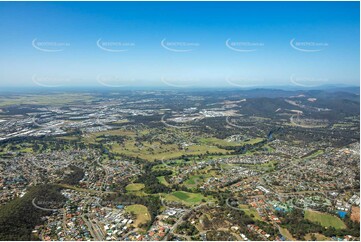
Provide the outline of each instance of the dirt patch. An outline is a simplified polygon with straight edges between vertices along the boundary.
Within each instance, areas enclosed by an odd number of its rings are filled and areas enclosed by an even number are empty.
[[[360,207],[353,206],[352,209],[351,217],[350,217],[352,221],[355,221],[360,222]]]

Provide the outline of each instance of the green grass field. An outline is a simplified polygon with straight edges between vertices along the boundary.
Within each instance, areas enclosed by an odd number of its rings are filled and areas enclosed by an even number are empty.
[[[205,198],[202,194],[198,193],[193,193],[181,191],[176,191],[174,192],[166,195],[165,198],[166,200],[171,201],[175,201],[184,203],[188,205],[192,205],[201,203],[202,201],[202,199],[209,200],[209,197]]]
[[[71,141],[78,140],[81,138],[74,136],[64,136],[62,137],[57,137],[57,139]]]
[[[330,238],[329,238],[321,234],[317,233],[313,233],[313,234],[315,237],[317,241],[329,241],[332,239]],[[306,234],[304,238],[306,239],[304,240],[311,241],[312,241],[312,234],[310,233],[308,234]]]
[[[130,184],[126,186],[126,190],[130,192],[138,191],[144,188],[145,186],[144,184],[140,183],[134,183]]]
[[[287,241],[294,241],[296,240],[292,235],[287,229],[288,228],[284,228],[280,227],[280,229],[279,229],[281,234],[285,237]]]
[[[55,94],[32,95],[13,95],[5,97],[0,97],[0,107],[12,105],[32,104],[37,105],[62,105],[74,103],[88,103],[93,100],[94,100],[94,96],[87,94],[82,94],[62,93],[53,93]]]
[[[252,208],[247,205],[245,205],[241,204],[240,206],[239,204],[239,208],[244,209],[245,214],[252,217],[251,215],[253,215],[253,218],[256,220],[262,221],[262,219],[258,213],[256,209]]]
[[[134,205],[126,206],[125,211],[131,213],[129,212],[133,212],[136,216],[137,217],[135,221],[134,220],[134,225],[137,226],[140,224],[147,223],[145,222],[150,221],[151,217],[147,208],[143,205],[136,204]]]
[[[190,176],[184,183],[188,188],[195,188],[199,186],[201,184],[205,182],[208,178],[212,177],[216,177],[216,172],[214,171],[209,171],[209,172],[204,174],[194,175]]]
[[[121,136],[134,137],[136,133],[132,131],[125,130],[119,129],[113,129],[111,130],[96,132],[88,134],[82,138],[83,141],[88,144],[91,143],[96,143],[102,140],[102,139],[98,137],[103,135],[116,136]]]
[[[166,181],[164,176],[160,176],[156,178],[158,179],[158,181],[162,184],[166,186],[167,186],[170,184]]]
[[[165,159],[172,159],[181,157],[183,155],[195,155],[206,154],[207,152],[212,153],[220,153],[224,154],[228,153],[228,151],[217,147],[205,145],[192,145],[188,147],[184,150],[180,150],[176,144],[162,144],[162,145],[158,142],[154,142],[151,144],[148,142],[142,142],[142,146],[136,146],[133,140],[126,141],[124,146],[117,144],[113,144],[111,147],[111,151],[118,154],[123,154],[128,156],[137,157],[150,161]]]
[[[216,138],[200,138],[199,141],[201,144],[212,145],[229,146],[238,146],[242,143],[234,142],[228,142],[228,141]]]
[[[324,152],[324,150],[318,150],[305,157],[303,158],[307,159],[311,159],[323,154]]]
[[[323,226],[325,227],[329,227],[331,226],[337,229],[341,229],[346,228],[346,226],[343,221],[339,218],[333,215],[310,210],[306,210],[305,213],[305,219],[307,219],[313,222],[319,223]]]
[[[200,138],[199,141],[202,144],[211,145],[228,146],[238,146],[246,144],[254,144],[259,142],[263,140],[263,138],[256,138],[245,141],[237,142],[232,142],[234,141],[229,142],[226,140],[215,138]]]

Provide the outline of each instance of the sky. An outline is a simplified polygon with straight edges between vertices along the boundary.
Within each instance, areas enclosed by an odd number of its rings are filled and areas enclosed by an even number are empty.
[[[0,87],[16,87],[39,86],[44,88],[66,86],[104,86],[115,88],[134,86],[211,87],[211,86],[238,87],[294,86],[311,87],[323,85],[359,85],[360,67],[360,30],[359,2],[0,2]]]

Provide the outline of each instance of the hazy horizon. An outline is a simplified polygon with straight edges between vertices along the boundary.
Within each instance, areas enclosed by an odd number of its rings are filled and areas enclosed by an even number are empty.
[[[1,2],[0,7],[0,33],[2,37],[0,41],[0,87],[37,86],[47,88],[86,86],[103,86],[111,88],[138,87],[146,86],[155,87],[159,86],[180,88],[197,87],[227,87],[246,88],[276,86],[292,86],[302,88],[310,88],[331,85],[359,86],[359,40],[359,2],[160,2],[26,2]]]

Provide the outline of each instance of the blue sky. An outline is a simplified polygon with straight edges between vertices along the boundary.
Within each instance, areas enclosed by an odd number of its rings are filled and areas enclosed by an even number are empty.
[[[359,85],[359,52],[359,2],[179,2],[87,2],[34,2],[30,3],[12,2],[0,2],[0,86],[31,86],[38,85],[46,87],[82,85],[103,85],[112,87],[169,85],[177,87],[190,86],[268,86],[289,85],[312,86],[332,84]]]

